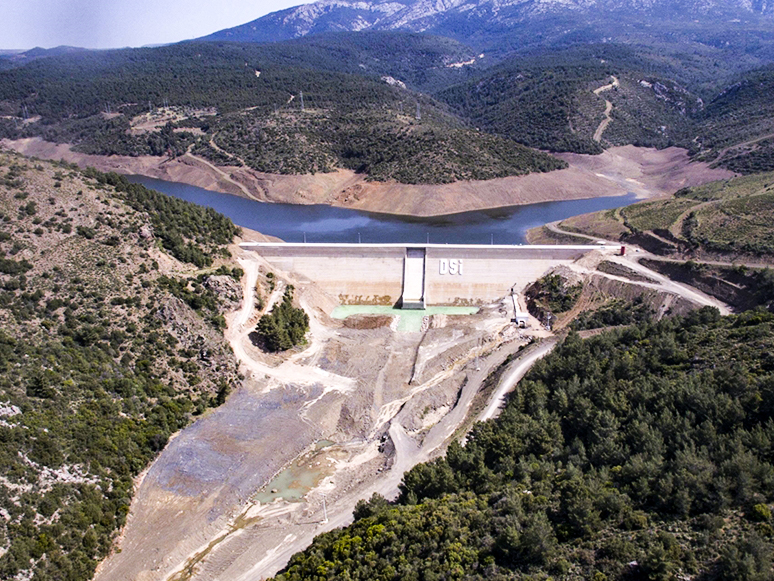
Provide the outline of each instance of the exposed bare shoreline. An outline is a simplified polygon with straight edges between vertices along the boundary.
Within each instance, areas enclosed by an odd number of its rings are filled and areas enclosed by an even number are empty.
[[[686,150],[675,148],[660,150],[630,146],[612,148],[600,155],[558,154],[571,165],[568,169],[482,181],[467,181],[436,185],[367,182],[362,175],[343,169],[331,173],[310,175],[281,175],[261,173],[248,168],[215,166],[204,159],[188,154],[172,160],[156,157],[99,156],[73,152],[70,145],[47,142],[38,137],[12,141],[3,139],[2,145],[25,155],[50,160],[64,160],[81,166],[184,183],[215,191],[247,197],[260,201],[302,204],[318,204],[383,213],[416,216],[434,216],[468,211],[545,202],[622,195],[632,192],[642,198],[668,195],[680,188],[732,177],[734,173],[720,169],[712,169],[704,163],[690,161]]]

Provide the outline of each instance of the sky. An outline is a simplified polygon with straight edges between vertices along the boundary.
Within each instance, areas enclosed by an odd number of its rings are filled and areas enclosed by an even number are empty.
[[[37,46],[47,48],[64,45],[92,48],[116,48],[168,43],[202,36],[222,29],[240,25],[272,12],[311,1],[307,0],[0,0],[0,49],[29,49]]]

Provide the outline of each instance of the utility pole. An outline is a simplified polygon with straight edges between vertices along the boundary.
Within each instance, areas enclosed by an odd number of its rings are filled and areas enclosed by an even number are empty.
[[[420,106],[419,102],[417,102],[416,107],[416,118],[417,120],[421,120],[421,115]]]
[[[327,524],[328,522],[327,510],[326,503],[326,497],[323,493],[322,497],[323,501],[323,505],[324,517],[323,524]]]
[[[301,109],[302,113],[305,109],[304,108],[304,102],[303,93],[301,90],[300,95],[300,99]]]

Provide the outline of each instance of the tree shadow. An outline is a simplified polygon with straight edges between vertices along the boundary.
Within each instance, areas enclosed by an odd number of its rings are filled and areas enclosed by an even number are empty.
[[[268,347],[265,338],[256,331],[255,330],[249,333],[248,337],[253,345],[258,348],[265,352],[272,352]]]

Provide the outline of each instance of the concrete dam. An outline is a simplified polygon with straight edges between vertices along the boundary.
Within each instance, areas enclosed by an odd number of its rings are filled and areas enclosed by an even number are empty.
[[[403,308],[422,309],[430,305],[472,306],[485,304],[510,294],[512,289],[519,293],[528,285],[556,266],[571,263],[590,251],[599,250],[613,253],[621,247],[610,245],[518,245],[374,244],[243,243],[241,247],[259,254],[276,269],[294,274],[300,281],[313,281],[321,288],[337,297],[342,304],[396,305]]]

